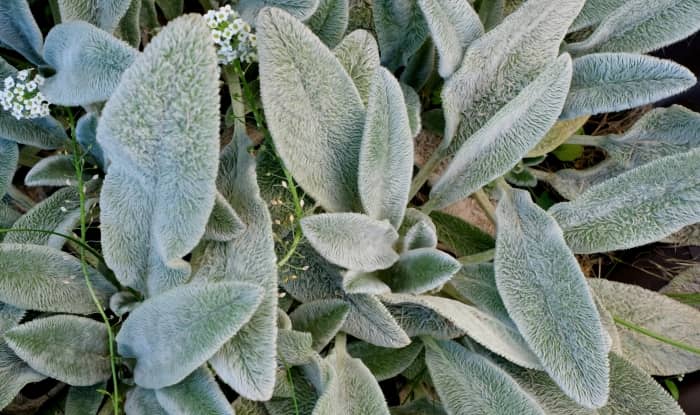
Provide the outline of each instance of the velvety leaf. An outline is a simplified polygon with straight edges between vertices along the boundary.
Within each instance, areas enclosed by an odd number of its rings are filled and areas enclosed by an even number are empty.
[[[344,273],[342,285],[344,291],[348,294],[385,294],[391,292],[391,288],[383,281],[379,278],[379,272],[374,272],[368,273],[356,271],[348,271]]]
[[[296,330],[308,332],[313,336],[313,349],[319,351],[324,348],[342,327],[346,320],[350,307],[345,301],[337,299],[328,299],[309,302],[303,304],[298,307],[289,315],[293,326]]]
[[[497,287],[508,312],[520,332],[547,372],[567,395],[583,406],[590,408],[598,408],[604,405],[608,397],[609,370],[607,356],[609,345],[593,300],[578,262],[566,244],[563,233],[553,218],[531,201],[528,191],[510,189],[504,192],[496,210],[497,226],[496,251],[494,263]]]
[[[320,5],[320,0],[241,0],[235,8],[240,12],[243,19],[252,24],[255,23],[261,11],[264,7],[279,9],[287,13],[296,19],[301,20],[307,20],[312,16]],[[256,23],[259,25],[260,21]]]
[[[337,58],[307,27],[290,15],[278,9],[265,9],[258,20],[258,37],[262,102],[266,111],[268,125],[277,150],[284,163],[304,190],[328,211],[350,211],[359,206],[357,187],[357,170],[365,113],[360,96],[350,77]]]
[[[235,142],[224,149],[221,159],[220,172],[217,185],[246,226],[244,230],[231,240],[224,243],[211,241],[212,255],[218,261],[225,260],[216,278],[243,282],[257,286],[262,290],[263,296],[261,303],[246,325],[215,354],[209,361],[219,377],[239,393],[249,399],[266,400],[270,398],[274,387],[276,363],[275,357],[276,353],[278,288],[277,261],[275,254],[270,216],[257,184],[255,161],[247,150],[251,144],[247,137],[238,134]]]
[[[126,42],[133,47],[139,48],[141,41],[141,28],[140,24],[141,16],[141,9],[143,8],[142,1],[135,0],[131,0],[130,5],[120,22],[115,32],[115,35]]]
[[[438,71],[441,77],[448,79],[460,65],[466,49],[473,41],[483,35],[484,29],[478,15],[467,1],[459,0],[417,0],[420,8],[424,15],[439,55]]]
[[[558,147],[585,125],[589,118],[588,116],[581,116],[575,118],[557,121],[535,147],[527,153],[527,158],[543,156],[554,150]],[[572,91],[570,87],[569,96],[570,98]],[[574,68],[574,77],[576,77],[576,73]],[[574,65],[577,63],[574,60]]]
[[[97,129],[98,117],[96,113],[90,112],[81,117],[76,124],[76,138],[78,142],[84,150],[92,155],[98,165],[104,170],[106,165],[105,160],[105,156],[101,147],[97,141]]]
[[[435,66],[436,56],[436,48],[431,38],[427,38],[422,45],[408,61],[405,68],[401,74],[400,81],[414,88],[419,91],[425,86],[433,72]]]
[[[274,397],[264,403],[265,415],[285,415],[298,413],[301,414],[311,414],[318,398],[319,394],[315,386],[307,375],[307,371],[297,367],[292,367],[290,370],[295,399],[293,400],[287,397]],[[256,412],[252,414],[258,415]],[[291,391],[291,384],[289,388]]]
[[[208,240],[223,241],[231,240],[245,228],[245,225],[223,195],[217,191],[213,209],[209,218],[203,238]]]
[[[29,119],[22,119],[18,120],[8,111],[0,111],[0,137],[20,144],[24,144],[43,149],[54,149],[62,146],[67,143],[67,136],[61,124],[52,117],[48,117]]]
[[[342,39],[347,29],[349,17],[349,0],[318,0],[318,6],[312,16],[308,19],[307,24],[317,35],[324,43],[330,47],[335,47]]]
[[[451,141],[450,152],[453,153],[503,107],[507,103],[512,100],[546,68],[559,54],[559,47],[569,25],[578,13],[585,0],[566,0],[554,2],[547,0],[527,1],[500,24],[472,43],[466,52],[461,66],[445,84],[442,93],[442,98],[446,122],[445,136],[447,141]]]
[[[285,329],[278,330],[277,345],[277,359],[285,366],[296,366],[305,364],[309,362],[315,353],[312,344],[313,339],[311,333]]]
[[[545,373],[519,368],[513,365],[506,365],[502,366],[513,376],[520,386],[532,396],[548,414],[557,415],[593,415],[657,414],[680,415],[684,413],[673,398],[652,378],[636,367],[612,352],[610,358],[611,373],[610,384],[610,396],[607,404],[600,409],[592,410],[583,408],[563,394],[559,388]]]
[[[387,309],[375,296],[362,294],[350,294],[346,298],[351,307],[350,312],[343,326],[342,330],[356,338],[363,340],[371,344],[382,347],[398,348],[406,346],[411,342],[407,334],[399,325],[396,320]]]
[[[22,308],[50,312],[61,312],[81,314],[91,314],[97,311],[85,282],[80,261],[67,253],[45,246],[3,242],[0,246],[0,301]],[[94,269],[88,266],[87,270],[97,298],[105,306],[108,302],[110,297],[115,291],[114,287],[109,283]]]
[[[43,158],[30,169],[27,173],[24,180],[27,186],[53,186],[57,187],[64,186],[76,186],[78,181],[76,175],[75,169],[73,165],[73,156],[69,155],[62,155],[58,154]],[[89,180],[89,176],[83,174],[85,181]]]
[[[429,339],[426,343],[426,362],[437,392],[448,414],[486,413],[503,414],[531,414],[544,415],[544,411],[537,404],[508,374],[486,358],[471,352],[454,342]]]
[[[406,65],[410,57],[416,53],[429,35],[429,27],[416,0],[377,0],[372,3],[374,24],[381,52],[381,58],[382,64],[391,70],[396,70],[399,66]]]
[[[16,143],[0,138],[0,197],[4,196],[8,188],[12,183],[13,176],[17,168],[19,157],[19,149]]]
[[[241,398],[237,398],[233,403],[233,407],[237,415],[269,415],[262,403],[252,401]]]
[[[623,3],[603,19],[592,34],[583,41],[567,45],[567,50],[576,55],[597,52],[625,52],[644,53],[659,49],[683,39],[697,31],[700,26],[700,3],[694,0],[631,0]]]
[[[410,343],[410,339],[380,301],[372,295],[343,293],[341,270],[321,257],[307,242],[303,241],[297,246],[297,254],[290,262],[291,272],[296,275],[298,269],[309,267],[295,279],[285,277],[290,271],[282,271],[280,282],[285,291],[304,303],[322,299],[341,298],[349,305],[350,310],[343,326],[342,330],[357,338],[378,346],[396,348],[405,346]]]
[[[207,367],[200,367],[179,383],[168,387],[155,390],[155,396],[160,406],[169,414],[190,415],[210,414],[225,415],[234,415],[234,411],[224,394],[218,386],[213,375]]]
[[[700,292],[700,265],[696,264],[685,269],[679,273],[667,284],[659,290],[659,292],[683,302],[683,297],[693,296]],[[692,304],[688,302],[688,304],[700,310],[700,301],[695,300]]]
[[[613,317],[593,290],[592,293],[597,310],[600,316],[603,327],[608,335],[610,342],[609,350],[616,353],[621,354],[623,353],[621,343],[620,335]]]
[[[700,312],[689,306],[657,293],[637,286],[599,279],[590,279],[589,283],[604,306],[615,319],[620,319],[671,339],[696,347],[700,347],[700,334],[697,329],[700,324]],[[700,369],[700,356],[696,354],[659,341],[648,336],[630,329],[618,323],[618,331],[624,356],[638,367],[652,375],[668,376],[696,371]]]
[[[451,256],[439,250],[432,248],[418,248],[403,253],[392,267],[381,273],[383,280],[391,287],[393,292],[402,293],[420,294],[440,287],[445,283],[461,268],[461,264]]]
[[[692,72],[682,66],[670,61],[643,55],[624,53],[599,53],[584,56],[573,61],[573,75],[570,90],[561,117],[567,119],[586,115],[620,111],[648,104],[677,94],[691,87],[697,82]]]
[[[379,347],[363,342],[359,341],[348,344],[348,351],[351,356],[362,360],[363,364],[370,370],[375,378],[379,381],[387,380],[399,375],[412,364],[423,349],[423,344],[418,341],[414,341],[409,345],[400,349]]]
[[[618,8],[626,3],[626,0],[587,0],[584,5],[579,14],[569,29],[570,32],[579,30],[596,25],[606,18],[606,17],[614,12]]]
[[[14,223],[21,215],[21,214],[4,202],[0,202],[0,228],[10,228]],[[0,242],[6,234],[0,233]]]
[[[413,168],[413,140],[407,110],[400,85],[390,72],[383,68],[377,68],[370,89],[367,113],[359,156],[358,177],[358,189],[364,210],[371,218],[379,220],[387,219],[396,229],[401,225],[408,200]]]
[[[382,391],[369,369],[358,359],[353,358],[344,350],[335,349],[325,360],[333,368],[333,374],[329,382],[325,385],[325,389],[319,398],[311,415],[328,415],[340,413],[350,415],[389,415],[389,411]]]
[[[500,24],[505,16],[505,12],[506,0],[482,0],[479,10],[479,17],[483,24],[485,31],[488,31]]]
[[[42,51],[43,36],[32,14],[27,0],[3,0],[0,5],[0,44],[16,51],[23,55],[29,61],[38,66],[43,64]]]
[[[134,380],[139,386],[154,389],[173,385],[181,381],[215,354],[249,319],[261,301],[261,289],[250,284],[238,282],[222,282],[220,283],[195,283],[174,288],[155,297],[148,299],[132,312],[120,330],[117,339],[120,355],[138,360],[134,369]]]
[[[219,147],[219,78],[216,54],[209,30],[201,16],[192,14],[173,20],[155,37],[122,76],[120,84],[105,106],[98,127],[98,141],[111,160],[100,198],[101,239],[106,262],[124,284],[153,295],[184,282],[189,273],[189,265],[180,258],[190,252],[204,233],[215,200]],[[167,82],[153,73],[166,74]]]
[[[343,270],[327,261],[316,251],[310,245],[306,240],[302,239],[295,251],[298,255],[294,255],[289,261],[289,266],[280,268],[280,286],[297,301],[304,303],[322,299],[335,298],[342,298],[342,292]]]
[[[391,407],[390,411],[392,415],[448,415],[442,407],[440,402],[436,400],[434,401],[428,398],[424,397],[422,398],[412,400],[405,404],[397,407]]]
[[[3,381],[0,385],[0,411],[9,405],[24,386],[33,382],[38,382],[46,378],[45,376],[35,371],[16,355],[4,341],[0,341],[0,377]]]
[[[172,20],[179,16],[183,13],[184,5],[184,0],[154,0],[158,6],[162,11],[167,20]]]
[[[372,34],[364,30],[358,29],[347,35],[333,51],[335,55],[354,83],[356,88],[359,93],[363,103],[367,105],[370,92],[371,83],[375,76],[376,70],[380,64],[379,52],[377,44]]]
[[[665,157],[650,162],[590,188],[574,201],[556,204],[549,211],[562,228],[568,244],[575,253],[604,252],[635,247],[661,239],[687,225],[700,221],[700,178],[697,174],[697,167],[700,162],[700,148],[684,153]]]
[[[686,226],[682,228],[678,231],[673,233],[667,237],[661,240],[661,242],[670,243],[681,246],[693,246],[700,245],[700,222],[695,224]]]
[[[0,339],[4,333],[11,328],[17,325],[25,315],[26,310],[4,303],[0,303]]]
[[[524,168],[522,162],[520,162],[503,176],[507,183],[511,184],[518,187],[535,187],[538,182],[537,178],[528,170]]]
[[[54,26],[47,36],[44,48],[44,60],[55,70],[55,74],[46,78],[41,90],[51,103],[68,106],[87,105],[105,101],[110,97],[117,87],[124,72],[134,61],[138,54],[137,50],[108,33],[86,22],[76,21]],[[128,6],[129,1],[118,0]]]
[[[393,249],[393,244],[398,240],[398,234],[387,220],[379,221],[362,214],[350,213],[338,213],[334,214],[321,214],[304,217],[300,222],[305,236],[313,247],[325,258],[335,264],[348,269],[368,272],[389,267],[398,260],[398,255]]]
[[[60,189],[33,207],[13,224],[12,230],[31,229],[49,231],[68,235],[78,223],[80,218],[80,202],[77,188],[71,187],[66,187]],[[14,231],[6,234],[3,242],[10,243],[45,245],[59,249],[66,243],[65,237],[38,232],[28,232]],[[88,210],[93,206],[96,200],[92,198],[85,201]]]
[[[494,248],[494,239],[480,229],[458,217],[454,216],[438,211],[432,211],[430,216],[434,223],[437,231],[438,240],[448,248],[453,253],[458,257],[470,255],[485,251]]]
[[[16,354],[37,372],[74,386],[90,386],[107,379],[111,375],[109,356],[107,332],[103,323],[83,317],[64,315],[57,315],[38,319],[16,326],[5,333],[4,339]]]
[[[106,396],[97,390],[105,390],[106,382],[103,382],[97,385],[81,387],[70,387],[67,394],[64,413],[67,415],[96,415],[105,397]]]
[[[133,415],[169,415],[159,404],[154,390],[146,389],[137,386],[128,391],[124,408],[126,414]]]
[[[420,98],[414,89],[410,86],[401,82],[400,84],[406,106],[411,133],[411,137],[416,137],[422,128],[421,114],[422,110]]]
[[[460,271],[456,273],[449,283],[460,295],[471,302],[479,309],[504,321],[511,322],[509,315],[497,289],[495,275],[494,267],[492,263],[479,264],[463,266]]]
[[[403,234],[402,248],[404,252],[414,249],[423,248],[436,248],[438,241],[436,227],[431,218],[418,210],[410,208],[406,210],[406,215],[399,231],[400,234]]]
[[[57,0],[59,11],[62,22],[68,22],[78,20],[87,22],[100,28],[109,33],[113,33],[121,19],[125,16],[132,0]],[[72,39],[80,40],[79,36]]]
[[[436,208],[442,208],[467,196],[507,172],[536,145],[557,120],[566,98],[571,77],[571,61],[568,55],[564,55],[549,66],[529,85],[522,89],[519,95],[500,110],[477,132],[459,150],[445,172],[431,190],[429,203]]]
[[[536,356],[531,352],[526,343],[513,325],[502,321],[473,307],[451,299],[432,296],[417,296],[402,294],[391,294],[380,297],[409,336],[431,336],[438,339],[448,339],[458,337],[466,334],[483,346],[517,364],[525,367],[542,368]]]

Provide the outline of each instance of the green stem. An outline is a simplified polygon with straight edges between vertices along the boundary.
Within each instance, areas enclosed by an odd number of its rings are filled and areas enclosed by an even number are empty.
[[[409,200],[413,198],[418,192],[422,186],[426,183],[433,171],[445,157],[447,152],[447,147],[441,144],[426,162],[420,169],[414,178],[412,182],[409,194]]]
[[[334,348],[338,354],[342,353],[343,354],[347,353],[347,349],[346,345],[347,341],[346,334],[343,332],[338,332],[335,337],[335,341]]]
[[[78,189],[80,205],[80,248],[81,269],[90,295],[106,327],[108,336],[110,360],[110,364],[113,386],[113,391],[110,396],[112,401],[114,413],[116,415],[120,414],[119,406],[120,402],[116,365],[115,341],[113,331],[108,318],[100,301],[97,297],[89,277],[85,255],[85,250],[87,226],[86,198],[83,177],[84,159],[81,155],[75,129],[75,120],[71,110],[69,108],[68,112],[69,116],[73,149],[73,164],[78,183]]]
[[[682,342],[671,339],[660,334],[654,332],[618,317],[613,316],[614,321],[618,324],[629,329],[645,335],[660,341],[674,346],[679,348],[696,354],[700,354],[700,348],[695,347]]]
[[[602,136],[575,135],[574,135],[566,140],[565,144],[573,144],[587,146],[599,146],[603,140]]]
[[[495,209],[489,198],[483,190],[484,189],[479,189],[472,195],[474,199],[480,207],[484,212],[490,221],[495,224],[496,220]]]
[[[294,386],[292,373],[291,371],[291,367],[289,366],[284,362],[282,362],[286,370],[288,381],[290,383],[291,391],[291,397],[294,407],[295,414],[293,415],[300,415],[300,411],[299,409]]]

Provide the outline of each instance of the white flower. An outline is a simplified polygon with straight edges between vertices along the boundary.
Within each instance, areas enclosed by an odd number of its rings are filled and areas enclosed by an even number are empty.
[[[43,84],[44,78],[34,73],[34,70],[24,70],[19,72],[14,77],[10,76],[3,80],[4,89],[0,89],[0,104],[4,111],[9,111],[15,119],[46,117],[50,115],[49,104],[44,96],[39,90],[39,86]]]
[[[205,21],[212,32],[212,39],[217,47],[219,62],[224,65],[228,64],[237,59],[243,62],[249,63],[257,60],[257,42],[250,25],[240,18],[239,14],[228,5],[217,10],[207,12],[204,16]]]

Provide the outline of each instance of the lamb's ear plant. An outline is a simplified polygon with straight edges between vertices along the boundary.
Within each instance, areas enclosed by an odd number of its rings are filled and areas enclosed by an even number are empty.
[[[593,115],[636,108],[674,95],[696,84],[694,74],[678,64],[642,54],[681,39],[700,29],[700,1],[498,0],[374,0],[364,29],[348,30],[359,8],[348,0],[241,0],[234,6],[203,0],[205,14],[187,13],[190,5],[180,0],[56,0],[48,10],[56,24],[43,35],[26,0],[0,1],[0,47],[0,99],[0,409],[10,406],[26,385],[51,378],[61,391],[53,400],[68,414],[191,415],[199,414],[312,415],[355,414],[682,414],[679,405],[651,376],[674,376],[700,370],[700,311],[684,303],[697,298],[697,274],[681,275],[662,292],[585,276],[576,254],[596,254],[695,235],[700,216],[700,115],[680,106],[654,109],[621,134],[586,135],[581,129]],[[542,161],[563,143],[602,148],[606,158],[586,170],[545,171]],[[443,209],[470,196],[496,225],[491,234]],[[538,182],[546,182],[567,200],[542,208],[531,195]],[[415,170],[417,138],[431,131],[439,133],[437,146]],[[401,403],[390,408],[383,393],[398,387]]]

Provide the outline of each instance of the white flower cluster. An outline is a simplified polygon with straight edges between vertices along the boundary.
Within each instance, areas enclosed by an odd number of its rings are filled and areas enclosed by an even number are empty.
[[[12,115],[17,119],[28,118],[36,118],[49,116],[49,104],[43,94],[39,91],[39,87],[43,84],[44,78],[38,74],[32,75],[33,70],[21,70],[15,77],[11,76],[4,79],[3,83],[0,87],[0,104],[5,111],[11,111]]]
[[[257,60],[257,44],[256,35],[252,33],[252,28],[248,23],[241,19],[238,13],[232,9],[229,4],[217,10],[212,10],[206,13],[204,17],[206,22],[212,31],[212,38],[217,46],[218,52],[219,62],[224,65],[232,62],[237,59],[248,64]]]

